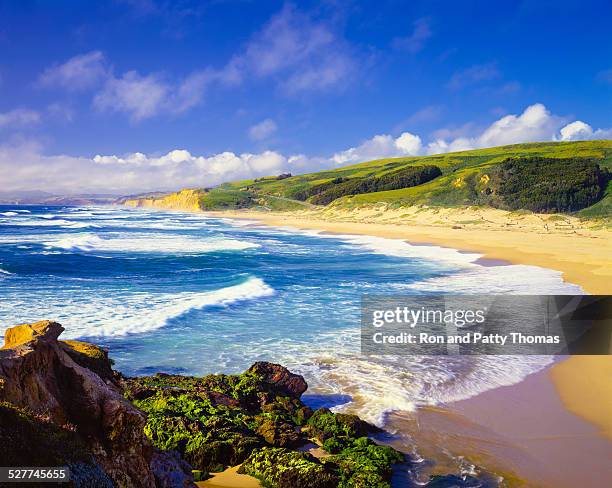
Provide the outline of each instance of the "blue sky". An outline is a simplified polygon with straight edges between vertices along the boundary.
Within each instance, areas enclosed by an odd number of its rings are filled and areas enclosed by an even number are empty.
[[[379,157],[424,154],[534,140],[612,138],[612,43],[610,37],[612,4],[605,1],[461,1],[296,2],[116,0],[107,2],[22,1],[0,2],[0,185],[9,189],[56,189],[63,192],[104,191],[122,192],[212,185],[225,180],[290,170],[296,173]]]

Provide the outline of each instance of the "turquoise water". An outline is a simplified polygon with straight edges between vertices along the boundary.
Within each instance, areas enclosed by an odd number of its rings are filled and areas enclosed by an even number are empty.
[[[305,375],[313,391],[336,394],[367,418],[381,423],[383,413],[395,409],[409,409],[424,403],[439,403],[468,397],[495,386],[514,383],[549,363],[547,358],[528,357],[440,358],[368,358],[359,356],[359,302],[363,293],[440,293],[444,292],[499,293],[580,293],[577,287],[563,283],[558,272],[527,266],[482,266],[477,263],[480,256],[432,246],[414,246],[403,241],[360,236],[340,236],[260,226],[253,222],[213,218],[193,214],[156,212],[112,207],[0,206],[0,331],[18,323],[47,319],[58,320],[67,329],[62,337],[90,340],[109,348],[117,368],[126,374],[147,374],[159,371],[190,374],[242,371],[257,359],[279,362]]]

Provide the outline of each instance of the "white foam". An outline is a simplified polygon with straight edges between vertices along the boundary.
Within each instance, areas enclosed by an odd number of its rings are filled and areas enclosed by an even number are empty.
[[[169,236],[144,234],[116,237],[103,238],[95,234],[89,234],[85,233],[72,236],[65,236],[58,239],[44,242],[44,246],[71,251],[91,252],[96,251],[153,253],[188,254],[206,253],[220,251],[236,251],[259,247],[259,244],[240,240],[217,237],[203,239],[179,236]]]
[[[236,227],[246,227],[261,224],[259,221],[255,220],[241,219],[219,218],[218,220],[222,221]]]
[[[1,268],[0,269],[0,274],[7,275],[12,275],[15,274],[8,271]]]
[[[202,292],[186,292],[171,294],[134,293],[118,297],[101,295],[92,300],[90,295],[78,296],[71,294],[65,297],[57,296],[52,300],[43,300],[36,308],[35,313],[41,317],[50,317],[66,326],[66,338],[98,336],[123,336],[128,334],[149,332],[166,326],[170,321],[191,311],[204,309],[215,306],[225,307],[238,302],[253,300],[274,295],[274,290],[259,278],[250,277],[242,283],[217,290]],[[21,311],[25,316],[35,312],[31,309]],[[15,313],[14,306],[10,312]]]
[[[7,216],[7,217],[14,216],[20,215],[18,214],[20,213],[13,211],[10,211],[6,212],[1,212],[0,215]]]
[[[432,245],[422,245],[412,244],[403,239],[394,239],[365,235],[343,234],[328,234],[321,231],[283,227],[272,227],[293,234],[299,234],[313,237],[340,240],[349,245],[364,249],[376,254],[405,258],[413,258],[464,266],[472,264],[484,255],[472,252],[465,252],[451,248]],[[255,221],[237,220],[225,218],[223,220],[240,227],[253,225],[259,223]]]
[[[421,292],[475,294],[479,293],[494,294],[585,294],[584,290],[578,285],[565,282],[560,271],[528,265],[509,265],[505,266],[475,266],[462,272],[403,285],[397,285],[397,289],[410,290],[417,290]]]
[[[39,220],[27,219],[28,220],[11,221],[10,225],[16,226],[37,227],[51,227],[55,226],[60,227],[69,227],[76,223],[71,221],[60,219],[54,220],[56,219]]]
[[[279,343],[268,356],[307,377],[311,393],[348,395],[352,400],[332,410],[357,413],[366,420],[380,426],[384,425],[388,413],[395,411],[413,411],[420,406],[445,404],[473,397],[491,389],[515,384],[552,363],[553,359],[549,356],[365,356],[359,355],[359,329],[352,328],[341,331],[323,333],[309,344],[300,344],[290,341]],[[260,356],[265,357],[267,352],[262,349]]]

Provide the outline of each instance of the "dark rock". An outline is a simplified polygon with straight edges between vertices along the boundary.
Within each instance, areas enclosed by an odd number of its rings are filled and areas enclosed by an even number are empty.
[[[328,408],[321,408],[314,412],[307,422],[309,432],[321,442],[331,438],[358,438],[366,436],[370,434],[380,432],[380,429],[362,420],[358,416],[350,414],[332,413]]]
[[[156,482],[156,488],[188,488],[193,486],[194,480],[191,467],[187,462],[183,460],[178,452],[174,451],[163,451],[155,450],[152,457],[150,465]]]
[[[307,390],[307,384],[302,376],[292,373],[284,367],[277,364],[266,362],[257,362],[246,371],[260,377],[273,388],[274,391],[280,394],[287,395],[296,398],[300,398],[303,393]]]

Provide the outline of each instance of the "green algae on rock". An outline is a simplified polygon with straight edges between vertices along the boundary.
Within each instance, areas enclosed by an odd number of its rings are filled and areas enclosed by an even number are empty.
[[[323,463],[309,453],[289,450],[285,448],[274,448],[266,447],[255,451],[251,455],[240,467],[239,473],[248,474],[257,478],[267,487],[274,488],[290,487],[295,488],[335,488],[339,486],[338,476],[330,466]]]
[[[158,449],[178,450],[197,471],[213,472],[241,464],[240,472],[256,477],[267,487],[365,487],[388,488],[391,475],[391,465],[403,461],[404,456],[391,447],[378,445],[366,436],[381,430],[354,415],[338,413],[322,408],[314,412],[301,402],[301,396],[308,386],[303,378],[276,364],[259,362],[240,375],[210,375],[201,378],[166,374],[127,379],[124,383],[126,396],[149,415],[144,431]],[[315,440],[333,455],[320,460],[308,453],[294,450]]]

